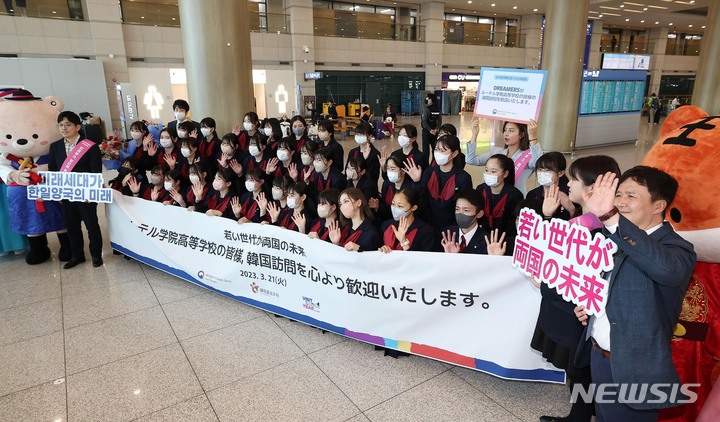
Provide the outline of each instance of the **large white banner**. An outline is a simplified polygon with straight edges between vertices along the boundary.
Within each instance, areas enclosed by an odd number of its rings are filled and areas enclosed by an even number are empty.
[[[116,195],[113,203],[106,206],[110,237],[113,248],[149,265],[253,306],[317,327],[363,341],[483,371],[502,378],[563,383],[566,376],[529,347],[538,313],[540,298],[539,291],[512,267],[511,257],[395,251],[388,254],[377,252],[350,252],[332,244],[273,226],[249,223],[241,225],[230,219],[210,216],[127,196]]]

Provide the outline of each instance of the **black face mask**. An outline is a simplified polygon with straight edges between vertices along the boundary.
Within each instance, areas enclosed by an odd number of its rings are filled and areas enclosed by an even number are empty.
[[[474,222],[475,220],[475,216],[473,215],[467,215],[460,213],[456,213],[455,215],[457,224],[460,228],[465,229],[469,228]]]
[[[123,177],[131,173],[132,173],[133,170],[131,168],[125,167],[120,167],[118,170],[119,175]]]

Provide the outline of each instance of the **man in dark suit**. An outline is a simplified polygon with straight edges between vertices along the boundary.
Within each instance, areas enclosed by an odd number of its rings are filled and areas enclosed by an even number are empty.
[[[592,196],[583,193],[586,209],[597,216],[604,225],[604,234],[617,244],[619,249],[614,258],[614,267],[610,275],[608,297],[605,312],[588,318],[583,307],[574,308],[577,317],[586,327],[578,352],[578,360],[584,355],[583,351],[592,346],[590,357],[592,382],[596,385],[596,412],[598,421],[655,421],[661,409],[678,405],[677,400],[686,400],[687,396],[681,392],[673,395],[673,389],[678,390],[680,381],[671,358],[670,343],[696,259],[692,244],[682,239],[664,219],[665,212],[674,198],[678,184],[670,175],[652,167],[638,166],[625,172],[618,181],[612,172],[599,177],[592,189]],[[601,384],[606,384],[605,390],[597,390]],[[642,395],[643,383],[647,393]],[[630,397],[629,401],[622,402],[624,397]],[[607,384],[614,384],[610,389]]]
[[[167,126],[171,129],[173,129],[177,132],[178,128],[178,124],[182,122],[189,121],[193,124],[197,133],[197,138],[203,140],[206,138],[202,135],[201,127],[200,123],[191,120],[186,117],[190,109],[189,103],[183,99],[179,99],[174,101],[173,105],[173,109],[176,120],[170,121]],[[185,137],[191,136],[191,133],[187,133]]]
[[[81,228],[81,222],[85,223],[89,238],[89,245],[93,266],[98,267],[103,264],[102,255],[102,236],[97,217],[97,203],[77,202],[71,202],[63,199],[62,204],[63,212],[67,227],[72,254],[72,258],[62,268],[69,269],[85,261],[83,236]],[[57,118],[58,126],[63,138],[50,145],[48,171],[60,171],[66,159],[78,146],[82,142],[80,138],[81,121],[78,115],[70,111],[62,111]],[[93,143],[86,153],[79,158],[73,168],[68,171],[79,172],[102,173],[102,167],[101,154],[98,145]]]

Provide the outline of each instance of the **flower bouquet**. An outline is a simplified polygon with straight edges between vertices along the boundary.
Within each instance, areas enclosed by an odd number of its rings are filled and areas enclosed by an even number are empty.
[[[120,158],[120,153],[126,151],[127,147],[127,143],[114,136],[109,136],[108,139],[103,141],[99,146],[101,152],[103,165],[107,170],[113,170],[119,168],[121,163]]]

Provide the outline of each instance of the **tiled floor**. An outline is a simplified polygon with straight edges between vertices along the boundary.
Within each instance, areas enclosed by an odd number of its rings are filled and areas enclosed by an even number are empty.
[[[210,292],[146,266],[112,255],[105,235],[105,266],[94,269],[87,263],[70,270],[62,270],[55,256],[51,262],[32,267],[26,265],[22,256],[0,258],[0,421],[309,421],[492,421],[511,420],[536,421],[541,414],[564,415],[569,408],[568,388],[558,385],[504,381],[484,374],[413,356],[395,360],[373,350],[372,346],[282,319]],[[639,144],[583,151],[576,156],[604,153],[614,156],[624,170],[641,161],[660,128],[639,124]],[[450,122],[462,127],[461,140],[469,135],[469,117],[453,117]],[[480,167],[467,167],[476,181],[481,179]],[[50,235],[51,245],[57,251],[57,240]],[[343,143],[347,150],[354,144],[349,140]]]

